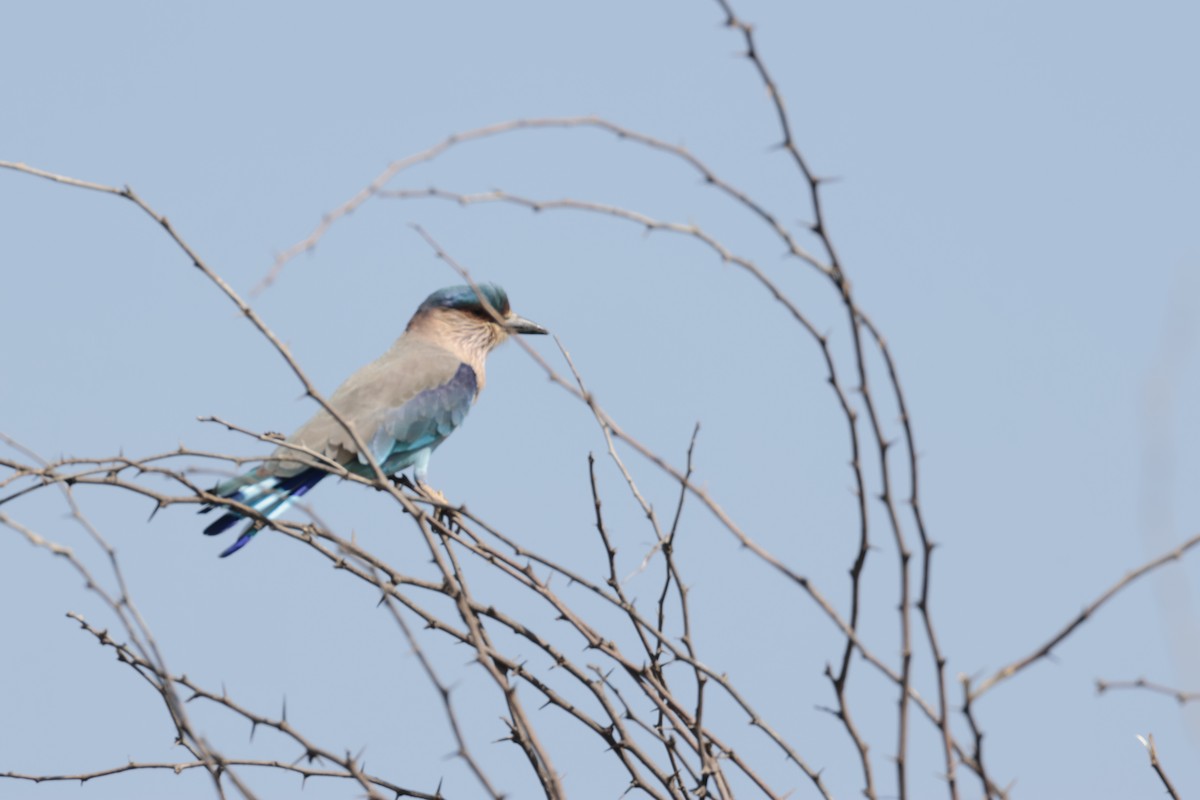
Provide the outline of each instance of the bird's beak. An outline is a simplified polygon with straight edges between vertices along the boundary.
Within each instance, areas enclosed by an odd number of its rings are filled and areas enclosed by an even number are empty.
[[[515,315],[505,320],[505,326],[510,332],[520,334],[548,334],[547,330],[541,326],[527,319]]]

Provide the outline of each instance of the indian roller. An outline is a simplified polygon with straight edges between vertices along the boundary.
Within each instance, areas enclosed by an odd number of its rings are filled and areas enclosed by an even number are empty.
[[[424,485],[431,453],[460,425],[485,384],[485,359],[489,352],[512,334],[547,334],[546,329],[513,313],[505,290],[494,284],[478,284],[478,294],[471,286],[454,286],[435,291],[419,307],[404,331],[387,352],[349,377],[327,401],[355,430],[386,475],[394,475],[412,466],[416,485],[433,498],[441,495]],[[211,493],[249,506],[267,519],[275,518],[329,474],[314,458],[282,445],[259,467],[218,484]],[[342,425],[324,407],[285,441],[319,453],[360,476],[371,477],[375,474]],[[217,535],[234,526],[245,515],[229,510],[203,530],[206,535]],[[252,520],[236,541],[219,555],[225,558],[245,546],[263,526]],[[496,313],[496,317],[481,303],[481,295]],[[207,513],[217,506],[208,504],[199,513]]]

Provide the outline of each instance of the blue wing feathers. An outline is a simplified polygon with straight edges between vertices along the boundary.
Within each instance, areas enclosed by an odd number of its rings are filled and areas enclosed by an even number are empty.
[[[475,398],[478,386],[475,371],[468,364],[461,364],[453,377],[444,384],[421,392],[399,407],[387,412],[371,440],[372,451],[387,472],[395,472],[410,466],[422,450],[435,448],[461,424]],[[361,471],[366,472],[364,463]]]

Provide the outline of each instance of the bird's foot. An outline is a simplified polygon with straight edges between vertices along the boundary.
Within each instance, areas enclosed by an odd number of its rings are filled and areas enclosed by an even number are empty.
[[[394,487],[407,489],[415,493],[420,493],[420,490],[404,473],[387,476]]]
[[[422,482],[417,482],[416,490],[435,507],[435,515],[440,521],[449,526],[458,526],[458,509],[451,505],[443,493]]]
[[[418,491],[430,502],[440,506],[449,506],[449,501],[443,493],[425,484],[418,484]]]

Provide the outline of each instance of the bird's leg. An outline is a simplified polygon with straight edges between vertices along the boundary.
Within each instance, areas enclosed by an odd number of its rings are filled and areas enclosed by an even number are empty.
[[[426,478],[432,447],[427,447],[417,453],[413,462],[413,479],[417,489],[435,508],[435,514],[439,520],[448,525],[457,525],[456,510],[450,504],[445,495],[429,486],[426,482]]]

